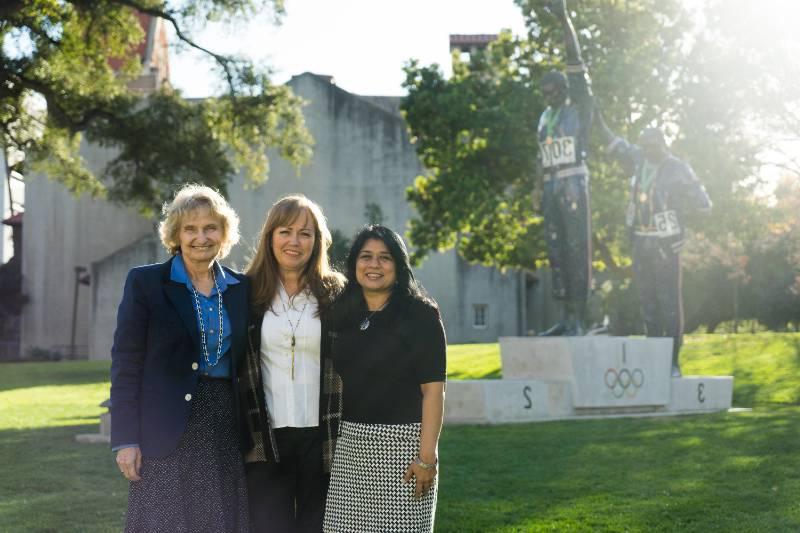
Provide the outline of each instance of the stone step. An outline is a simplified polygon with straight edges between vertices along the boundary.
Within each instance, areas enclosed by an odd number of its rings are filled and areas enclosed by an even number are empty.
[[[445,424],[487,424],[538,421],[569,416],[572,412],[570,386],[567,382],[535,380],[454,380],[447,383],[446,399],[444,412]]]
[[[626,405],[624,401],[615,406],[609,406],[586,408],[573,405],[572,385],[565,381],[526,379],[479,380],[451,380],[447,384],[444,418],[446,424],[492,424],[522,422],[539,422],[551,420],[659,416],[663,416],[722,411],[731,408],[733,378],[729,376],[689,376],[681,378],[662,377],[670,396],[664,405]]]
[[[732,405],[733,383],[733,376],[686,376],[679,378],[671,378],[671,400],[667,407],[670,412],[685,413],[695,413],[720,411],[729,409]]]

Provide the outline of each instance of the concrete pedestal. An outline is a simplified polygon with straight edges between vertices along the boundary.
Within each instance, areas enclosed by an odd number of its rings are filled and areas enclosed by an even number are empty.
[[[504,380],[468,380],[450,381],[447,385],[445,408],[445,420],[449,423],[463,424],[470,423],[495,423],[535,421],[570,416],[572,412],[570,385],[565,382],[533,380]]]
[[[672,412],[682,413],[711,412],[729,409],[732,403],[733,385],[733,376],[685,376],[681,378],[672,378],[671,383],[672,390],[670,402],[666,408]]]
[[[90,444],[102,443],[106,444],[110,443],[111,419],[110,411],[100,414],[100,422],[99,426],[100,432],[96,434],[80,434],[75,436],[76,441],[82,443],[92,443]],[[109,408],[110,406],[110,400],[106,400],[99,406]]]
[[[597,336],[593,337],[557,337],[550,338],[500,337],[503,377],[511,379],[540,379],[566,381],[572,385],[573,404],[575,408],[601,408],[631,406],[651,406],[666,405],[670,399],[670,383],[672,339],[655,339]]]
[[[670,415],[719,411],[731,408],[733,378],[728,376],[692,376],[681,378],[671,378],[672,339],[609,337],[560,337],[556,338],[500,337],[503,380],[469,380],[448,382],[445,406],[445,422],[450,424],[519,422],[604,417]]]

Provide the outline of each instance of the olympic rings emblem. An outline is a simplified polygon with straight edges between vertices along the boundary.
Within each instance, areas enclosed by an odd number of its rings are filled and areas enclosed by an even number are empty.
[[[632,370],[625,368],[618,370],[609,367],[605,374],[604,380],[607,387],[611,391],[615,398],[621,398],[624,396],[631,398],[635,397],[638,391],[644,383],[644,372],[639,368]]]

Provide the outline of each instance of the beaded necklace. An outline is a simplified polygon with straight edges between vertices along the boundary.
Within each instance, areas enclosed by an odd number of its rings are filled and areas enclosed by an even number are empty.
[[[201,344],[203,353],[207,366],[214,367],[219,361],[221,356],[223,333],[224,335],[223,306],[222,297],[217,282],[214,270],[214,266],[212,264],[212,278],[217,292],[219,324],[219,333],[215,360],[211,362],[209,355],[206,338],[204,322],[198,294],[193,283],[191,284],[192,292],[194,297],[196,312],[200,322]]]

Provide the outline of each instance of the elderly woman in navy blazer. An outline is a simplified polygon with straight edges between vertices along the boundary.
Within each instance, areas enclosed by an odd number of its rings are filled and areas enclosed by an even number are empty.
[[[162,242],[173,257],[163,263],[134,268],[129,272],[119,310],[112,354],[111,379],[111,442],[120,471],[130,482],[126,531],[199,531],[230,532],[248,531],[247,493],[240,447],[242,425],[238,419],[237,367],[245,351],[247,314],[249,309],[247,278],[218,264],[239,240],[238,216],[219,193],[205,186],[187,185],[180,189],[171,203],[165,205],[159,230]]]

